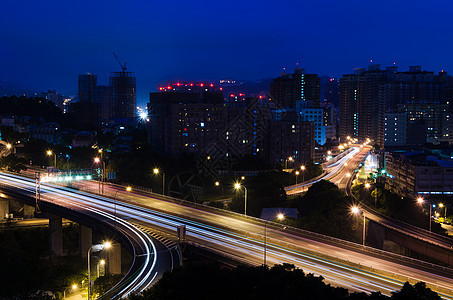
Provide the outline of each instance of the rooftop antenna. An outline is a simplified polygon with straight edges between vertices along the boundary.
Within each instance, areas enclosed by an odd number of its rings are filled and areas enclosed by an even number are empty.
[[[125,61],[123,65],[115,53],[114,51],[113,54],[115,58],[119,64],[122,69],[122,70],[124,73],[127,69],[126,64],[128,63],[126,62]]]

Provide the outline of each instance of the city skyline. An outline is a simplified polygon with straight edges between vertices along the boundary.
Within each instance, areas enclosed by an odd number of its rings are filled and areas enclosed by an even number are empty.
[[[424,69],[436,72],[453,69],[453,59],[449,58],[453,45],[446,37],[453,27],[447,16],[453,5],[445,0],[430,4],[419,1],[380,2],[378,7],[372,3],[363,3],[359,1],[311,3],[280,2],[276,3],[246,2],[213,3],[199,2],[149,3],[137,0],[126,7],[121,3],[104,1],[93,3],[85,1],[64,4],[54,1],[40,3],[27,2],[2,4],[4,16],[0,22],[3,28],[0,67],[1,82],[39,91],[54,89],[63,94],[77,91],[77,75],[89,73],[98,75],[100,84],[107,84],[109,73],[122,70],[111,52],[116,52],[122,62],[127,61],[128,71],[135,72],[137,77],[137,102],[141,104],[147,101],[149,92],[156,91],[157,85],[168,80],[217,80],[223,78],[232,78],[249,80],[277,77],[285,66],[291,72],[297,63],[310,73],[335,76],[351,73],[355,67],[366,67],[371,61],[385,66],[395,63],[402,71],[411,65],[421,65]]]

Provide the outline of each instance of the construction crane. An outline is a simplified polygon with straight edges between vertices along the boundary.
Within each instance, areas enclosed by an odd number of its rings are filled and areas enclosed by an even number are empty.
[[[127,68],[126,66],[127,62],[123,62],[125,63],[123,65],[115,53],[114,51],[113,54],[115,58],[119,64],[122,69],[123,72],[126,72]]]

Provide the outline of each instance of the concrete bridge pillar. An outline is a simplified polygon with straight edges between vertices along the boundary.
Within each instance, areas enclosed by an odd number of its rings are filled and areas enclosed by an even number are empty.
[[[49,222],[49,233],[50,251],[51,255],[62,256],[63,254],[63,240],[62,223],[62,219],[61,217],[50,214],[48,214]]]
[[[24,204],[23,209],[24,219],[32,219],[34,217],[35,207]]]
[[[81,225],[79,227],[79,252],[82,257],[87,257],[87,254],[88,250],[92,245],[92,229],[88,227]]]
[[[118,243],[112,243],[112,244],[111,248],[107,250],[108,252],[108,269],[109,273],[114,274],[121,274],[121,245]]]
[[[7,215],[8,213],[9,215],[9,200],[2,198],[0,198],[0,220],[5,219]]]

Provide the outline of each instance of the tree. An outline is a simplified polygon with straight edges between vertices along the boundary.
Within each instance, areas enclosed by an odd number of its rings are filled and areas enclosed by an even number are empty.
[[[26,167],[27,161],[23,158],[18,157],[16,154],[9,154],[8,156],[2,157],[0,159],[0,167],[2,168],[6,168],[8,171],[13,172],[19,172],[28,168]]]
[[[406,282],[400,292],[392,292],[392,296],[391,299],[400,300],[410,300],[414,299],[423,300],[434,300],[441,299],[437,293],[426,287],[426,284],[423,282],[418,282],[413,286],[408,282]]]
[[[353,233],[357,224],[349,214],[351,201],[335,184],[322,180],[311,186],[305,195],[296,199],[299,215],[298,225],[304,229],[317,232],[323,234],[354,241],[358,241]]]

